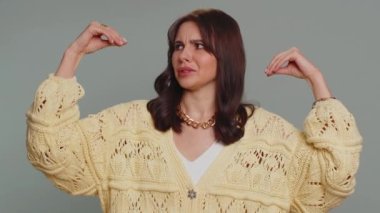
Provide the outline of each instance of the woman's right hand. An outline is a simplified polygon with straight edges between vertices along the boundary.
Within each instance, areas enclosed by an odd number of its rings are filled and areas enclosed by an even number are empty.
[[[77,67],[80,62],[82,57],[87,54],[95,52],[103,48],[111,46],[122,46],[128,43],[124,37],[123,37],[116,31],[110,27],[95,21],[92,21],[86,28],[66,50],[64,55],[58,68],[55,75],[66,78],[71,78],[75,76]]]
[[[120,35],[117,31],[108,26],[95,21],[92,21],[80,35],[76,39],[70,46],[69,48],[71,52],[76,54],[81,55],[92,53],[109,46],[122,46],[127,43],[126,39]]]

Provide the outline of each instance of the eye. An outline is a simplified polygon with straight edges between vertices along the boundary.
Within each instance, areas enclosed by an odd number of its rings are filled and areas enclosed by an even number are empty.
[[[183,49],[184,45],[181,43],[175,43],[174,46],[175,51],[176,50],[180,50]]]
[[[194,44],[197,50],[198,49],[204,49],[205,47],[203,43],[199,42],[198,42]]]

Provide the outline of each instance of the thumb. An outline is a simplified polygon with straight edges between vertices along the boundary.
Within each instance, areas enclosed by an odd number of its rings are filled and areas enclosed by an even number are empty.
[[[281,67],[278,69],[273,71],[273,74],[288,75],[290,75],[290,70],[288,66],[286,67]]]
[[[289,65],[285,67],[281,67],[277,70],[274,71],[273,74],[286,75],[302,79],[304,78],[304,76],[297,66],[293,64],[289,64]]]
[[[86,52],[87,53],[92,53],[109,46],[112,46],[108,40],[96,39],[92,39],[92,40],[88,46]]]

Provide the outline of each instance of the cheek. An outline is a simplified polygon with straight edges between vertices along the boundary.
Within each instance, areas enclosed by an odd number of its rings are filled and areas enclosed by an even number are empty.
[[[209,58],[205,59],[203,63],[207,68],[210,72],[215,73],[216,73],[217,67],[217,62],[215,58],[213,57],[207,57]]]
[[[177,54],[173,53],[171,57],[171,61],[173,68],[178,60],[176,59],[178,58]]]

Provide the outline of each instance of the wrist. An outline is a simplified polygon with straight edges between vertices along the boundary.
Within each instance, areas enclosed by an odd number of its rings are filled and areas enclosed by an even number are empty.
[[[319,70],[314,72],[312,72],[314,73],[307,78],[306,78],[312,90],[314,97],[316,101],[319,100],[328,98],[332,97],[332,95],[322,74]]]
[[[332,96],[331,97],[323,98],[318,99],[313,102],[312,107],[313,108],[315,108],[315,105],[319,102],[327,101],[328,100],[332,99],[336,99],[336,97]]]
[[[306,80],[311,84],[316,84],[324,81],[324,78],[322,74],[319,70],[316,70],[310,73],[313,73],[311,74],[310,75],[306,77]]]
[[[84,53],[82,53],[76,50],[74,46],[72,45],[66,49],[64,53],[64,57],[73,59],[80,60],[84,55]]]
[[[56,76],[58,76],[66,78],[71,78],[75,76],[76,72],[76,70],[83,56],[83,54],[79,54],[71,49],[72,48],[68,48],[64,53],[64,54],[61,60],[60,65],[58,69],[55,73]]]

